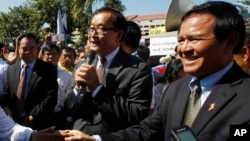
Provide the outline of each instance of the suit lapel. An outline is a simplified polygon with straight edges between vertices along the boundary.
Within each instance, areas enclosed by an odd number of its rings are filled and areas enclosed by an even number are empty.
[[[224,84],[216,87],[211,93],[207,99],[204,104],[201,108],[192,126],[193,131],[198,134],[202,129],[204,127],[214,118],[216,117],[216,114],[220,112],[228,103],[235,95],[235,93],[232,89],[228,84]]]
[[[172,127],[176,127],[181,125],[182,124],[184,113],[185,115],[186,106],[190,92],[190,89],[187,82],[182,83],[184,84],[186,83],[187,85],[181,85],[180,90],[181,94],[178,94],[176,100],[175,104],[173,108],[172,121]]]
[[[241,70],[241,69],[235,62],[233,66],[226,74],[225,74],[212,91],[202,107],[201,108],[193,124],[192,128],[194,132],[198,134],[202,129],[204,127],[209,123],[209,121],[216,117],[217,113],[221,111],[229,102],[230,100],[234,99],[236,94],[233,88],[234,85],[238,85],[242,81],[242,77],[250,77]]]
[[[125,56],[123,51],[121,50],[123,49],[120,49],[116,56],[114,58],[108,69],[107,73],[106,71],[104,78],[106,79],[103,79],[103,83],[104,85],[111,84],[112,84],[112,83],[115,79],[117,75],[122,69],[123,67],[124,69],[124,65],[126,61],[126,58],[128,57]]]
[[[21,64],[21,63],[20,59],[15,66],[13,72],[14,76],[14,80],[15,79],[17,80],[13,82],[15,82],[15,90],[17,91],[18,86],[20,79]]]
[[[30,89],[35,82],[38,77],[38,76],[37,72],[39,68],[42,69],[39,67],[42,67],[40,64],[39,60],[37,59],[33,68],[32,69],[32,70],[29,82],[28,83],[26,94],[28,96],[27,94],[29,94]]]

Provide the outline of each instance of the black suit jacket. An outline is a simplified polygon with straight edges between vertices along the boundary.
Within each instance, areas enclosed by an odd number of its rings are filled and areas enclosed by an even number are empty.
[[[42,129],[53,125],[51,117],[52,114],[57,101],[57,92],[58,88],[57,79],[57,68],[48,63],[46,63],[38,59],[37,59],[33,68],[31,76],[27,87],[25,103],[25,110],[27,115],[31,115],[34,119],[34,123],[31,127],[35,129]],[[19,116],[17,112],[16,105],[16,94],[20,77],[20,73],[21,59],[14,64],[9,66],[7,73],[8,81],[8,86],[3,97],[3,107],[10,107],[13,111],[13,120],[17,120]]]
[[[151,68],[147,63],[140,59],[134,56],[126,54],[121,48],[118,53],[114,58],[108,70],[105,74],[103,82],[102,87],[94,98],[91,95],[91,93],[85,93],[83,98],[77,105],[75,119],[74,128],[85,132],[90,134],[94,134],[107,133],[119,130],[138,123],[147,116],[151,100],[152,94],[152,88],[153,84],[152,81]],[[75,101],[75,95],[72,90],[66,96],[64,108],[68,106],[72,112],[73,104]],[[97,56],[93,63],[95,66],[97,62]],[[82,62],[76,66],[76,68],[83,63],[87,62]]]
[[[245,125],[250,124],[250,116],[249,112],[250,102],[249,103],[250,95],[250,80],[249,76],[242,71],[236,63],[235,63],[231,69],[222,78],[216,85],[203,105],[200,110],[191,128],[195,134],[196,134],[200,141],[229,141],[230,133],[230,125],[245,124]],[[171,129],[182,125],[184,115],[186,107],[190,92],[189,86],[188,85],[191,79],[191,75],[186,77],[178,80],[169,85],[168,89],[164,95],[163,100],[161,105],[152,115],[141,122],[139,126],[135,126],[111,135],[101,135],[102,141],[140,141],[145,140],[154,141],[159,140],[169,141],[171,140],[170,133]],[[212,104],[215,104],[214,108],[210,108]]]

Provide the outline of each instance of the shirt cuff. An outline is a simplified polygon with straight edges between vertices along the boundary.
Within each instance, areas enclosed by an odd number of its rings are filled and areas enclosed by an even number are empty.
[[[94,137],[96,141],[102,141],[101,137],[98,135],[93,135],[93,137]]]
[[[95,97],[102,87],[104,85],[101,85],[97,86],[97,87],[93,92],[91,95],[93,98]]]

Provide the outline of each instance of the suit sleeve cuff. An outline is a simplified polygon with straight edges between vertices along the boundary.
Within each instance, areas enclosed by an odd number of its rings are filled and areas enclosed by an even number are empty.
[[[91,95],[94,99],[95,98],[97,94],[103,86],[101,85],[99,85],[92,93]]]
[[[94,137],[96,141],[102,141],[101,137],[98,135],[93,135],[93,137]]]

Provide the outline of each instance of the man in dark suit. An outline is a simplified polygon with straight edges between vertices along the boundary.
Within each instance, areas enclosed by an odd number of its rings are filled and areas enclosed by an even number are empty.
[[[244,42],[244,45],[240,52],[239,52],[235,54],[234,55],[234,59],[237,63],[243,70],[244,71],[250,75],[250,16],[246,16],[248,17],[244,17],[245,24],[246,30],[246,38]]]
[[[147,116],[152,95],[152,83],[151,70],[147,63],[140,59],[124,52],[119,46],[127,27],[125,18],[120,12],[110,8],[101,8],[96,11],[92,19],[90,27],[88,29],[88,38],[90,45],[90,49],[96,52],[96,56],[92,57],[94,58],[93,63],[89,64],[88,58],[76,65],[76,70],[74,74],[74,88],[67,95],[65,102],[64,109],[66,107],[72,111],[74,111],[73,116],[73,120],[74,124],[73,129],[77,129],[92,134],[96,134],[107,133],[119,130],[138,123]],[[104,72],[103,80],[98,80],[97,70],[101,64],[100,58],[104,58],[107,60],[104,64]],[[75,108],[73,106],[75,101],[78,101]],[[77,96],[77,91],[81,91],[79,96]],[[76,97],[79,100],[75,100]]]
[[[108,141],[162,141],[171,141],[171,129],[188,124],[194,133],[200,141],[230,141],[230,125],[250,125],[250,119],[249,109],[250,89],[250,79],[233,60],[233,53],[237,53],[241,50],[245,37],[245,30],[244,21],[238,12],[237,8],[233,5],[225,2],[215,1],[210,1],[201,5],[196,6],[186,13],[182,18],[180,28],[178,34],[178,53],[183,63],[184,71],[190,75],[177,80],[170,84],[164,96],[161,104],[151,116],[145,119],[138,125],[133,126],[115,133],[97,136],[89,136],[76,130],[63,132],[64,135],[71,136],[66,138],[67,141],[75,140],[99,141],[97,140]],[[200,92],[196,93],[200,102],[197,106],[201,107],[193,122],[188,123],[186,118],[189,113],[187,109],[191,103],[189,102],[192,98],[190,96],[196,80],[200,80]],[[189,111],[194,113],[194,110]]]
[[[37,44],[36,37],[32,34],[27,33],[20,36],[19,39],[19,53],[20,59],[14,64],[9,66],[7,72],[8,86],[3,97],[3,102],[2,106],[7,114],[13,117],[16,122],[33,128],[38,130],[44,128],[54,125],[50,122],[54,107],[57,101],[57,93],[58,87],[57,80],[57,68],[54,66],[37,59],[38,52],[38,48]],[[24,63],[28,65],[27,69],[26,84],[25,89],[23,93],[24,100],[19,99],[17,93],[20,76],[23,70]],[[24,107],[21,110],[20,107]],[[20,101],[25,101],[21,103]]]

